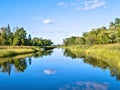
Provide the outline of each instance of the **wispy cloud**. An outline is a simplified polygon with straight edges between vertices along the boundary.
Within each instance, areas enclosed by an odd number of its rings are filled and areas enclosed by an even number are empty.
[[[105,1],[101,0],[90,0],[92,1],[88,1],[84,2],[84,6],[83,9],[86,10],[94,9],[100,7],[105,7],[105,3],[106,5]]]
[[[106,6],[106,1],[104,0],[74,0],[70,2],[58,2],[57,5],[60,6],[64,6],[62,7],[68,6],[66,7],[71,8],[78,11],[83,10],[91,10],[97,8],[101,8],[99,7],[103,8],[108,6]]]
[[[56,22],[52,19],[46,19],[42,21],[44,22],[42,23],[47,24],[54,24]]]
[[[65,8],[69,6],[67,3],[63,2],[58,2],[57,5],[60,6],[65,7]]]

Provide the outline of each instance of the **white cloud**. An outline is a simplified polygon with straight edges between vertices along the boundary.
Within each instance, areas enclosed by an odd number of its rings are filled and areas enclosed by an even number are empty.
[[[106,3],[105,0],[73,0],[70,2],[60,2],[56,4],[63,7],[71,8],[77,11],[84,10],[89,10],[101,7],[104,7],[102,8],[106,7]]]
[[[88,1],[84,2],[84,5],[83,10],[87,10],[94,9],[99,7],[103,7],[101,6],[105,7],[105,3],[106,5],[105,1],[101,0],[90,0],[92,1]]]
[[[44,22],[42,23],[47,24],[54,24],[55,23],[53,19],[46,19],[42,21]]]

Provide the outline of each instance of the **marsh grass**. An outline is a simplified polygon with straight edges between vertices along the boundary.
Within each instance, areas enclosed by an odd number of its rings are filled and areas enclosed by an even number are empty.
[[[120,68],[120,44],[105,44],[101,45],[94,45],[90,47],[84,46],[73,46],[67,47],[65,48],[69,49],[78,56],[81,56],[78,54],[84,54],[85,56],[89,56],[97,59],[105,61],[105,62],[114,67]]]
[[[11,47],[7,46],[1,46],[0,49],[0,57],[14,56],[17,55],[31,53],[36,52],[40,50],[40,48],[27,46],[9,46]]]

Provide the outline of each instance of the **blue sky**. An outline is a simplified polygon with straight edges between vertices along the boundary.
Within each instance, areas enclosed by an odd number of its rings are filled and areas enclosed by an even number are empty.
[[[81,36],[83,32],[89,31],[92,29],[90,28],[95,28],[103,26],[108,26],[110,21],[113,21],[116,17],[120,18],[120,11],[119,13],[120,7],[120,0],[0,0],[0,27],[5,26],[8,24],[14,29],[14,27],[18,26],[20,27],[24,27],[28,34],[30,33],[33,37],[39,37],[48,38],[52,40],[56,44],[60,44],[62,43],[62,39],[71,36]]]

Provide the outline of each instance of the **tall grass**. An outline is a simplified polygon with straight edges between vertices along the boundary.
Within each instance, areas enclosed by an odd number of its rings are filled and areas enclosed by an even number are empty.
[[[14,56],[16,55],[23,54],[31,53],[36,52],[40,50],[40,48],[33,47],[27,46],[9,46],[11,47],[7,46],[0,46],[0,57]]]
[[[105,61],[105,62],[114,67],[120,68],[120,44],[104,44],[102,45],[94,45],[90,47],[82,46],[74,46],[66,47],[66,48],[71,50],[73,53],[77,54],[78,57],[78,54],[83,53],[84,53],[84,55],[88,56],[101,60]]]
[[[103,60],[111,65],[116,67],[120,67],[120,44],[108,44],[106,45],[95,45],[86,50],[86,55],[91,56],[97,59]]]

